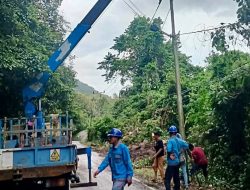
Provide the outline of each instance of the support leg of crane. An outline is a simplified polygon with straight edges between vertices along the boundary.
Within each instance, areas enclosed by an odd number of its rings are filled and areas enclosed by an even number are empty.
[[[91,162],[92,150],[89,146],[88,148],[82,148],[77,150],[78,155],[85,154],[87,154],[88,162],[88,170],[89,178],[89,182],[85,183],[77,183],[71,184],[71,188],[83,187],[96,186],[97,186],[97,182],[92,182],[92,176],[91,169],[92,167]]]
[[[91,163],[92,149],[90,148],[88,148],[87,153],[88,160],[88,164],[89,178],[89,183],[93,182],[92,181],[92,177],[91,170],[92,166]]]
[[[70,185],[71,188],[85,187],[97,186],[97,183],[96,182],[93,182],[89,183],[75,183]]]

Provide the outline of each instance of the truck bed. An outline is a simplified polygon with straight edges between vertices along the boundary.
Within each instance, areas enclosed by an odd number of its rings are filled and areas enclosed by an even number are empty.
[[[25,148],[0,149],[0,181],[12,180],[16,181],[26,179],[39,178],[54,177],[69,173],[74,170],[76,166],[76,162],[77,154],[75,145],[65,145],[61,146],[56,146],[43,147]]]

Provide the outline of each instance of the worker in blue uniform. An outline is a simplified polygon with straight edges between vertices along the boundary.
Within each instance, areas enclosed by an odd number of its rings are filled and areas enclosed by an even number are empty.
[[[187,150],[189,147],[187,143],[183,140],[179,138],[176,137],[177,131],[177,127],[172,125],[168,130],[170,137],[167,144],[167,163],[168,165],[165,174],[165,182],[166,190],[170,190],[171,189],[170,186],[171,179],[173,178],[174,184],[175,185],[174,189],[176,190],[180,190],[180,179],[179,174],[180,160],[181,150]]]
[[[122,143],[121,143],[120,139],[122,138],[122,133],[119,129],[113,128],[108,134],[109,140],[109,144],[110,142],[111,146],[108,153],[96,172],[94,174],[94,178],[108,166],[111,168],[113,185],[112,190],[124,190],[125,185],[128,184],[129,187],[132,184],[133,170],[132,164],[128,147]]]

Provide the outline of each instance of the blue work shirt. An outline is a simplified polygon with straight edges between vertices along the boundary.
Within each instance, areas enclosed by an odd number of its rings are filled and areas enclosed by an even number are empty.
[[[112,180],[116,180],[118,179],[123,180],[132,179],[133,175],[133,169],[129,151],[126,145],[122,144],[123,143],[118,143],[118,144],[116,147],[112,146],[111,147],[108,153],[103,161],[99,167],[98,169],[100,173],[101,172],[108,166],[110,166],[112,173]]]
[[[176,166],[180,164],[179,157],[181,153],[181,149],[187,150],[188,149],[188,145],[185,141],[181,139],[176,137],[177,136],[173,136],[168,140],[167,147],[167,153],[174,153],[175,157],[175,159],[173,160],[169,158],[171,157],[167,156],[167,161],[168,165],[172,166]]]

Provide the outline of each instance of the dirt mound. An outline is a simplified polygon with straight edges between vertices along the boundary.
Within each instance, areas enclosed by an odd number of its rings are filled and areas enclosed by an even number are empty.
[[[155,153],[154,147],[154,143],[150,143],[146,141],[143,142],[138,144],[131,145],[129,146],[131,157],[133,162],[146,158],[152,158],[152,157]]]

